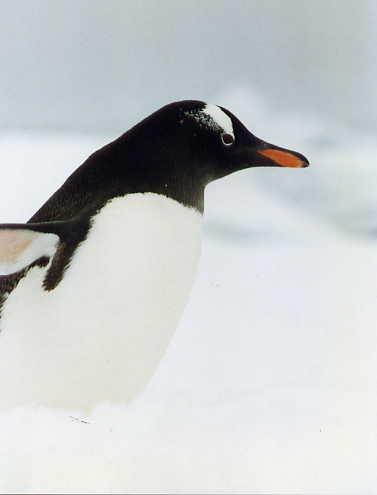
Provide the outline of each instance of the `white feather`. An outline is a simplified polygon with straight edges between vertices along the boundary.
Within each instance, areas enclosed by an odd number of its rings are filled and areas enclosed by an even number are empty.
[[[208,114],[217,125],[219,127],[225,132],[230,134],[234,136],[233,124],[230,118],[221,108],[216,105],[212,104],[206,104],[205,109],[204,107],[203,113]]]
[[[110,201],[95,218],[87,240],[80,245],[61,283],[51,292],[44,291],[41,286],[47,268],[33,268],[9,296],[3,308],[0,339],[0,408],[29,404],[82,409],[87,409],[104,402],[125,403],[141,391],[153,373],[177,325],[190,291],[200,251],[201,216],[198,212],[164,196],[149,193],[130,195]]]

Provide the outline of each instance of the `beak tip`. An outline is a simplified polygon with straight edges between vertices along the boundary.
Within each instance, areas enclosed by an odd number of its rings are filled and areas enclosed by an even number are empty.
[[[306,157],[303,156],[302,160],[302,164],[301,168],[305,168],[309,167],[310,163],[306,158]]]

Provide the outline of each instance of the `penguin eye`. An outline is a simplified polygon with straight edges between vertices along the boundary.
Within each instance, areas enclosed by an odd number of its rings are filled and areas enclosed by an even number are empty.
[[[227,146],[229,146],[233,144],[235,139],[234,140],[234,136],[228,133],[222,133],[221,136],[222,143]]]

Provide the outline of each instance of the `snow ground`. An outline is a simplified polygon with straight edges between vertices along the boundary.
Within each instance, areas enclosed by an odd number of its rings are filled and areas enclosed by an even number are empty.
[[[212,184],[207,191],[203,249],[199,275],[180,326],[161,365],[142,396],[126,407],[101,404],[87,417],[79,412],[24,408],[0,413],[0,492],[5,493],[163,493],[377,493],[377,350],[375,323],[377,248],[373,238],[377,173],[373,168],[377,147],[370,139],[314,121],[304,126],[293,116],[272,119],[270,110],[253,95],[239,88],[217,97],[251,126],[258,121],[257,135],[307,154],[313,166],[306,170],[248,170]],[[109,136],[18,135],[0,136],[0,161],[3,171],[0,186],[1,221],[25,221],[87,155],[107,140]],[[324,139],[331,134],[331,144]]]

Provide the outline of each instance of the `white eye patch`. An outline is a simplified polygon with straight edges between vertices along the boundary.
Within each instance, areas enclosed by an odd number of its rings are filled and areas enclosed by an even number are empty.
[[[224,133],[231,134],[234,138],[234,134],[232,122],[229,116],[222,110],[216,105],[210,104],[206,104],[205,108],[203,109],[203,113],[207,114]]]
[[[234,132],[232,123],[231,118],[216,105],[212,104],[207,104],[202,110],[192,111],[193,110],[185,112],[185,114],[190,117],[195,119],[200,125],[225,133],[232,135],[234,138]]]

